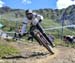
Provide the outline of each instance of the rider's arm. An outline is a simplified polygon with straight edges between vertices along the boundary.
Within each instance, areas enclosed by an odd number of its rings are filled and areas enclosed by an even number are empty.
[[[24,24],[28,24],[28,19],[26,18],[25,17],[22,23]]]
[[[25,33],[27,33],[27,29],[28,19],[27,21],[26,17],[22,23],[22,26],[20,34],[23,35]]]
[[[43,19],[43,16],[41,15],[37,15],[37,19],[39,20],[40,23]]]
[[[34,17],[38,19],[39,23],[40,22],[43,20],[43,16],[39,14],[35,13],[33,13]]]
[[[36,25],[37,24],[43,20],[43,16],[39,15],[37,15],[32,22],[33,25]]]
[[[39,24],[39,20],[36,18],[32,21],[32,25],[35,25],[33,26],[37,25],[38,22]]]

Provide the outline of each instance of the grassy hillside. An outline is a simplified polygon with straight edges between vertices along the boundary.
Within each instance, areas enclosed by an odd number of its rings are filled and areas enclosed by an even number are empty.
[[[6,26],[2,29],[5,31],[13,31],[20,26],[22,26],[22,22],[24,18],[25,14],[25,10],[21,9],[12,9],[8,7],[2,7],[4,8],[0,8],[0,14],[1,18],[0,19],[0,23],[4,24]],[[57,10],[59,9],[53,9],[55,10],[51,9],[40,9],[38,10],[33,10],[36,12],[43,15],[45,19],[44,20],[42,23],[43,28],[46,29],[51,27],[51,28],[63,26],[61,24],[61,21],[59,20],[62,15],[62,14],[65,10],[65,9]],[[75,15],[73,14],[75,14],[74,9],[75,11],[75,5],[71,5],[73,6],[69,6],[67,9],[66,7],[65,17],[64,15],[65,20],[64,21],[64,25],[74,24],[74,19]],[[50,30],[46,31],[47,33],[52,34],[57,37],[57,36],[61,36],[62,34],[62,29],[59,29],[55,30]],[[75,34],[74,32],[75,30],[74,28],[65,28],[63,34],[66,35],[68,34],[73,35]],[[73,16],[71,19],[71,14]]]
[[[12,45],[8,42],[0,39],[0,58],[7,56],[16,56],[14,55],[19,54],[19,50],[16,48],[12,46],[14,45]]]
[[[6,26],[3,28],[4,31],[15,31],[16,30],[16,28],[19,28],[20,26],[22,26],[22,22],[19,21],[19,20],[16,22],[16,21],[11,21],[11,20],[9,21],[5,19],[0,20],[0,23],[4,24]],[[50,19],[44,19],[44,21],[42,21],[41,25],[43,26],[44,29],[47,29],[47,28],[55,28],[55,27],[61,27],[61,24],[54,21]],[[62,29],[54,29],[54,30],[48,30],[48,31],[46,31],[47,33],[55,35],[56,37],[60,35],[62,35]],[[69,34],[69,35],[74,35],[75,33],[74,33],[75,30],[73,29],[70,30],[70,29],[66,28],[63,29],[65,31],[63,33],[65,35]],[[23,17],[22,20],[23,20]],[[16,18],[15,18],[16,19]],[[17,24],[16,24],[17,23]]]

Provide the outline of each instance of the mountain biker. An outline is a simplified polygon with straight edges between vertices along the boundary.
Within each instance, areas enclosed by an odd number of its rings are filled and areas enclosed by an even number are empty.
[[[26,10],[25,12],[26,16],[23,22],[23,24],[20,34],[21,32],[21,36],[22,35],[27,32],[26,29],[28,23],[30,23],[30,31],[31,33],[32,29],[33,26],[37,28],[44,36],[48,41],[49,42],[50,42],[52,46],[53,46],[53,45],[46,34],[45,33],[45,32],[40,24],[42,22],[43,18],[43,16],[35,13],[31,10]]]

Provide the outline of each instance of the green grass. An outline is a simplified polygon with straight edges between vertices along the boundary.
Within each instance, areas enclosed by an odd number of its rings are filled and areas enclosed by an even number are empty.
[[[75,48],[75,43],[71,43],[66,41],[64,41],[60,39],[55,39],[54,43],[55,43],[56,46],[62,46],[66,47]]]
[[[9,55],[13,56],[19,53],[19,50],[13,47],[3,43],[2,45],[0,42],[0,58],[1,58],[5,56],[9,56]]]
[[[54,21],[50,19],[45,19],[42,21],[42,25],[44,28],[53,27],[60,26],[60,24],[59,24]]]
[[[2,21],[1,19],[0,22],[0,23],[4,23],[3,24],[7,26],[2,29],[5,31],[15,31],[16,27],[16,23],[13,19],[13,21],[9,21],[9,15],[11,19],[11,14],[9,13],[7,14],[3,15],[6,16],[7,16],[8,20],[4,19],[4,16]],[[49,30],[45,32],[48,34],[50,34],[54,36],[55,38],[55,43],[57,44],[61,44],[62,41],[60,40],[60,36],[62,36],[62,29],[58,29],[56,30]],[[50,19],[44,19],[41,24],[42,25],[44,29],[51,27],[52,28],[56,27],[60,27],[62,25]],[[75,30],[69,30],[71,29],[64,28],[63,35],[75,35],[74,31],[75,31]],[[22,25],[22,23],[20,22],[18,22],[18,27]],[[15,18],[15,16],[12,17]],[[11,26],[12,30],[10,28]],[[58,42],[58,40],[59,40],[59,41]],[[65,46],[66,46],[66,45],[65,44]]]

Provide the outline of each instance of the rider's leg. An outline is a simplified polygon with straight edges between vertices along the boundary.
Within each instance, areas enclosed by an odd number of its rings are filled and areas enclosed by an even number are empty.
[[[49,42],[53,48],[53,46],[54,46],[50,39],[48,37],[45,33],[45,32],[40,24],[37,24],[36,26],[39,30]]]
[[[36,39],[37,42],[41,45],[42,45],[40,41],[39,42],[38,38],[35,37],[34,34],[32,27],[33,28],[36,26],[32,26],[30,29],[30,33],[34,39]]]

